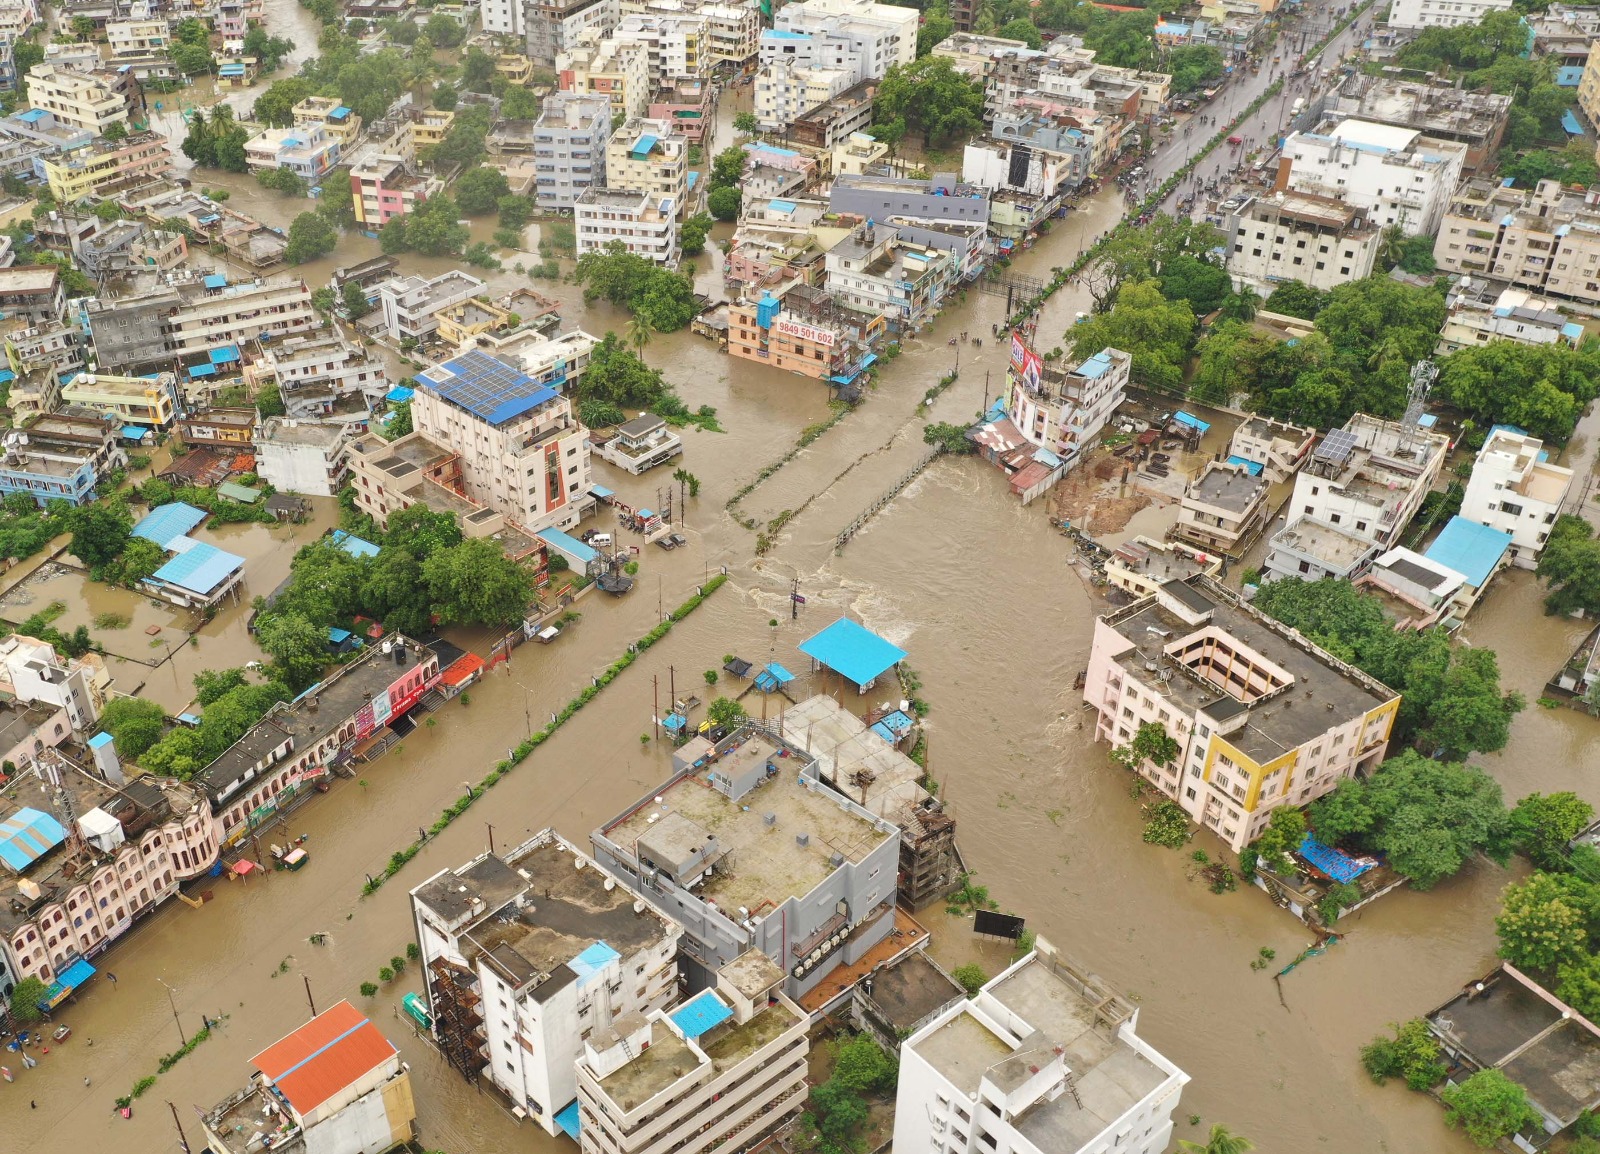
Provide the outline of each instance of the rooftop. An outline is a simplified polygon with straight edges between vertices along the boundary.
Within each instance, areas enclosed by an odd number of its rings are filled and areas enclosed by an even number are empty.
[[[1181,580],[1211,568],[1210,563],[1202,564],[1191,549],[1164,542],[1157,542],[1139,535],[1113,550],[1112,561],[1125,570],[1158,581]]]
[[[554,388],[536,381],[516,366],[476,350],[472,350],[417,375],[418,384],[431,389],[440,397],[486,422],[498,426],[523,415],[555,399],[560,395]]]
[[[1364,537],[1314,517],[1300,516],[1272,538],[1272,545],[1281,545],[1325,562],[1328,569],[1341,572],[1349,570],[1359,563],[1374,547],[1374,542]]]
[[[801,652],[859,685],[865,685],[895,666],[907,656],[906,652],[879,635],[848,618],[841,618],[798,645]]]
[[[343,1000],[252,1058],[252,1064],[268,1079],[299,1114],[304,1116],[397,1055],[396,1048],[364,1014]]]
[[[346,430],[343,426],[314,421],[307,421],[273,417],[263,423],[257,438],[264,443],[330,448],[340,443],[346,437]]]
[[[1246,469],[1218,465],[1213,462],[1208,464],[1201,474],[1187,487],[1185,498],[1243,515],[1266,496],[1267,484],[1263,479],[1251,476]]]
[[[1244,604],[1231,592],[1208,578],[1198,577],[1183,584],[1210,604],[1209,619],[1196,624],[1163,605],[1163,594],[1152,595],[1102,619],[1132,645],[1116,661],[1140,681],[1160,677],[1169,701],[1182,712],[1247,710],[1249,715],[1242,727],[1227,734],[1228,743],[1262,764],[1324,733],[1331,726],[1371,711],[1397,695],[1364,674],[1339,662],[1303,638],[1292,637],[1285,627]],[[1246,647],[1277,666],[1287,677],[1285,685],[1248,703],[1223,690],[1204,673],[1175,659],[1184,638],[1210,630]]]
[[[869,998],[896,1031],[907,1031],[956,1000],[965,996],[964,988],[927,956],[925,950],[916,948],[897,960],[881,967],[872,975]]]
[[[1451,519],[1425,553],[1426,557],[1463,575],[1472,588],[1481,588],[1494,572],[1512,545],[1513,539],[1509,533],[1474,522],[1458,515]]]
[[[1012,1050],[1002,1039],[970,1013],[961,1013],[916,1043],[915,1052],[930,1064],[959,1090],[970,1095],[976,1093],[985,1074],[993,1066],[1010,1056]]]

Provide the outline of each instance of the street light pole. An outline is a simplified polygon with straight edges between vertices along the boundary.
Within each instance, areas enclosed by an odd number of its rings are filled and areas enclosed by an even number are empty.
[[[181,1045],[187,1046],[187,1040],[176,1008],[174,996],[175,991],[162,979],[158,977],[156,979],[167,992],[173,1017],[180,1034]]]
[[[191,1154],[191,1149],[188,1143],[181,1124],[175,1105],[169,1100],[167,1103],[172,1113],[173,1120],[178,1133],[180,1147],[184,1154]]]

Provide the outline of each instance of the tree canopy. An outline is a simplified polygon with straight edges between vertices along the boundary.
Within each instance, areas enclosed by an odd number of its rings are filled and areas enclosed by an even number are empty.
[[[486,215],[497,210],[499,200],[509,194],[509,186],[505,175],[498,169],[480,166],[466,170],[457,180],[453,190],[459,209],[470,216]]]
[[[1529,1103],[1522,1087],[1511,1080],[1497,1067],[1477,1071],[1462,1082],[1446,1086],[1440,1095],[1446,1106],[1446,1121],[1451,1127],[1461,1126],[1478,1146],[1493,1147],[1499,1140],[1524,1129],[1542,1128],[1542,1117]]]
[[[111,734],[115,748],[122,758],[137,762],[143,753],[160,739],[165,726],[165,711],[157,704],[138,697],[114,697],[107,702],[100,718],[100,728]]]
[[[620,241],[611,241],[603,249],[586,253],[578,260],[574,275],[583,288],[585,301],[605,299],[646,320],[655,332],[672,332],[686,326],[694,316],[693,285],[685,275],[662,268],[644,257],[628,252]]]
[[[1543,869],[1560,869],[1567,865],[1567,844],[1590,824],[1595,812],[1591,804],[1568,790],[1545,795],[1536,792],[1520,799],[1510,813],[1510,834],[1517,850],[1529,858],[1536,867]]]
[[[1489,344],[1461,349],[1443,360],[1435,394],[1454,405],[1480,425],[1513,424],[1544,440],[1563,443],[1570,437],[1584,408],[1600,393],[1600,342],[1588,341],[1577,351],[1565,345],[1532,345],[1495,340]]]
[[[1174,391],[1182,389],[1184,364],[1188,356],[1196,326],[1196,316],[1186,301],[1168,301],[1155,281],[1128,282],[1119,289],[1112,310],[1091,317],[1067,331],[1074,357],[1084,358],[1110,346],[1132,354],[1132,379],[1141,384]]]
[[[1220,79],[1224,74],[1225,65],[1221,52],[1214,47],[1190,45],[1173,49],[1169,54],[1166,66],[1172,77],[1172,92],[1179,95],[1195,92]]]
[[[1561,513],[1555,522],[1537,563],[1536,574],[1549,584],[1544,606],[1546,614],[1564,614],[1581,611],[1591,615],[1600,613],[1600,541],[1595,538],[1594,526],[1580,516]]]
[[[927,55],[909,65],[892,65],[880,83],[874,98],[874,136],[892,143],[910,132],[920,135],[924,148],[942,147],[975,134],[982,126],[984,107],[983,85],[956,69],[952,60],[946,57]]]
[[[337,246],[339,237],[338,230],[316,211],[298,214],[291,224],[284,258],[291,264],[297,265],[316,259],[334,250]]]
[[[1597,930],[1600,926],[1600,887],[1577,875],[1537,872],[1521,883],[1508,886],[1502,894],[1502,909],[1496,921],[1500,955],[1520,969],[1551,972],[1562,965],[1582,962],[1593,953]]]

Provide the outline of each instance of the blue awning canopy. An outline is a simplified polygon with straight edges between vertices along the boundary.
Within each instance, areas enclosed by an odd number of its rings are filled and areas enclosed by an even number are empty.
[[[863,626],[847,618],[842,618],[800,644],[798,649],[826,668],[831,669],[859,685],[866,685],[908,656],[906,652]]]
[[[592,485],[590,491],[597,499],[608,500],[613,499],[616,493],[608,488],[598,485]]]
[[[80,987],[96,974],[96,969],[86,960],[78,959],[59,975],[57,980],[61,985],[70,989],[75,989]]]
[[[137,442],[141,441],[150,434],[150,430],[142,426],[130,425],[122,427],[120,435],[125,439]]]
[[[574,1141],[578,1141],[581,1133],[581,1119],[578,1102],[575,1100],[555,1115],[555,1120],[559,1127],[564,1132]]]
[[[236,344],[227,344],[210,351],[209,358],[212,364],[218,365],[236,362],[241,359],[240,352]]]

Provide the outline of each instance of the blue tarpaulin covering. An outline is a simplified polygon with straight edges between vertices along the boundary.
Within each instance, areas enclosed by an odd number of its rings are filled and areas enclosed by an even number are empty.
[[[29,807],[24,807],[0,823],[0,860],[13,870],[20,873],[50,850],[64,841],[67,835],[58,820],[48,813]]]
[[[1358,861],[1339,849],[1325,845],[1308,833],[1304,837],[1296,852],[1300,857],[1335,881],[1347,884],[1374,867],[1374,863]]]
[[[137,442],[143,441],[145,437],[149,436],[151,431],[144,426],[130,425],[122,428],[120,434],[124,439]]]
[[[1562,127],[1570,136],[1582,136],[1584,131],[1582,125],[1571,110],[1566,110],[1562,116]]]
[[[4,370],[0,370],[0,383],[9,383],[15,381],[15,373],[8,369]]]
[[[131,532],[132,536],[152,541],[164,549],[170,549],[173,541],[185,535],[206,519],[207,513],[203,510],[182,502],[173,502],[155,508],[136,524]]]
[[[205,288],[212,289],[221,288],[226,286],[228,282],[225,274],[211,274],[203,277],[203,284]]]
[[[684,1036],[691,1039],[697,1038],[722,1022],[732,1017],[732,1011],[710,990],[705,990],[675,1011],[671,1012],[670,1016]]]
[[[905,658],[906,652],[859,624],[847,618],[842,618],[798,646],[799,650],[825,667],[833,670],[859,685],[867,684]]]
[[[1231,465],[1244,467],[1250,476],[1259,476],[1263,471],[1263,464],[1235,455],[1230,455],[1225,462]]]
[[[640,137],[630,151],[631,157],[635,159],[646,158],[659,142],[658,136],[651,134],[645,134]]]
[[[391,403],[399,403],[410,401],[414,396],[414,391],[411,387],[397,386],[387,393],[385,399]]]
[[[779,663],[771,663],[758,673],[754,679],[755,685],[764,692],[774,692],[795,679],[794,675]]]
[[[575,972],[578,978],[578,984],[581,988],[597,976],[611,963],[620,959],[620,953],[602,941],[598,941],[588,947],[569,963],[568,967]]]
[[[214,349],[210,351],[209,358],[212,364],[220,365],[239,361],[241,357],[237,345],[227,344]]]
[[[379,546],[341,530],[335,530],[331,535],[331,540],[345,552],[356,558],[376,556],[380,551]]]
[[[244,558],[226,552],[204,542],[193,542],[187,550],[173,557],[153,574],[151,581],[166,583],[200,595],[209,594],[245,564]]]
[[[661,721],[662,727],[672,733],[676,733],[686,727],[687,723],[687,719],[681,714],[674,713],[669,715]]]
[[[208,362],[188,368],[188,374],[191,379],[215,375],[216,371],[216,365]]]
[[[574,1101],[555,1115],[555,1120],[562,1131],[575,1141],[579,1141],[581,1130],[581,1118],[578,1101]]]
[[[1197,429],[1203,434],[1210,429],[1210,425],[1183,411],[1178,411],[1173,415],[1173,419],[1181,424]]]

